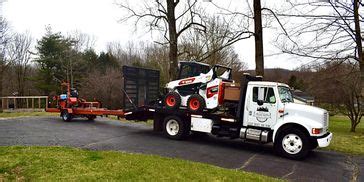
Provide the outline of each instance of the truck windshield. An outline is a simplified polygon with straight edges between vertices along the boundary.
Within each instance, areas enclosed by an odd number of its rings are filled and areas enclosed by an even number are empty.
[[[280,98],[283,103],[290,102],[294,102],[293,99],[292,94],[289,88],[288,87],[280,86],[278,88]]]

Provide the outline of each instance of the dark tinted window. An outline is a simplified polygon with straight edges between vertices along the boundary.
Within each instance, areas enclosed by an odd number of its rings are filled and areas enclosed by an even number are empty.
[[[198,76],[202,73],[206,73],[211,69],[207,66],[196,64],[185,64],[187,65],[182,65],[180,75],[180,79],[191,77]]]
[[[275,97],[273,88],[269,87],[261,87],[259,88],[264,88],[264,97],[263,101],[266,103],[274,103],[276,102],[276,98]],[[257,102],[258,98],[258,88],[260,87],[253,87],[253,102]]]
[[[190,77],[192,77],[193,73],[193,69],[192,69],[191,65],[183,65],[181,69],[181,72],[180,79]]]

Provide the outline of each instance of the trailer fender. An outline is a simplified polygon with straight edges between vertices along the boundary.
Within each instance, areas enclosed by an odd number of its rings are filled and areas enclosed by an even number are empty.
[[[272,137],[273,144],[274,143],[276,136],[279,132],[285,129],[287,129],[287,127],[295,127],[300,128],[305,130],[310,137],[311,135],[312,128],[318,128],[322,127],[322,124],[319,122],[309,119],[301,117],[295,116],[289,116],[291,117],[286,117],[276,124],[273,129],[274,129]]]

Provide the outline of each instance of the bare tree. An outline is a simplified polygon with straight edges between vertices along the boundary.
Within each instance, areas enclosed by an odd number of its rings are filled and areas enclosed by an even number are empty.
[[[136,42],[129,42],[124,46],[117,42],[112,42],[107,44],[107,52],[112,54],[118,61],[120,65],[139,65],[145,63],[145,59],[144,61],[143,56],[146,48],[144,42],[134,43]]]
[[[96,100],[101,102],[103,107],[111,108],[115,109],[119,109],[122,104],[122,99],[123,95],[121,91],[122,86],[120,70],[118,69],[107,69],[106,73],[102,73],[96,70],[88,74],[84,79],[81,85],[80,93],[80,97],[84,98],[88,100]]]
[[[68,38],[74,42],[73,48],[77,51],[79,52],[83,52],[83,51],[91,49],[95,46],[96,40],[96,38],[95,37],[85,33],[83,33],[81,32],[77,30],[72,32],[68,35]]]
[[[144,2],[144,8],[133,8],[126,4],[121,3],[118,5],[129,13],[121,20],[123,22],[134,18],[136,26],[142,19],[146,21],[150,31],[159,31],[163,33],[163,37],[167,41],[160,44],[169,44],[169,80],[173,80],[177,77],[178,59],[178,41],[180,36],[188,29],[193,28],[205,29],[205,27],[202,20],[203,18],[200,13],[196,8],[197,0],[188,0],[184,1],[174,0],[158,0],[151,2]]]
[[[16,75],[17,83],[17,90],[19,95],[24,95],[25,83],[30,60],[31,59],[31,55],[30,48],[32,43],[32,39],[30,35],[26,33],[27,34],[15,34],[10,42],[8,46],[9,58],[12,62],[14,66]]]
[[[360,102],[360,75],[358,71],[358,63],[353,64],[347,61],[345,63],[341,60],[333,60],[317,67],[312,67],[311,70],[315,69],[316,71],[304,76],[307,87],[307,90],[313,94],[318,103],[328,103],[333,105],[337,108],[341,109],[344,114],[349,117],[351,123],[351,127],[350,131],[354,133],[357,126],[358,126],[364,113],[361,107]]]
[[[250,6],[250,4],[249,0],[245,0],[245,4],[248,8],[244,11],[236,11],[226,8],[221,7],[216,4],[214,4],[217,8],[221,9],[223,13],[223,15],[228,16],[233,16],[241,18],[245,18],[245,23],[246,21],[249,26],[249,22],[252,21],[254,22],[254,32],[248,32],[250,33],[254,36],[255,42],[255,74],[257,75],[264,76],[264,59],[263,38],[263,28],[265,28],[263,25],[262,16],[262,12],[267,10],[270,14],[274,14],[274,12],[270,9],[266,7],[262,8],[261,1],[262,0],[253,0],[253,7]],[[242,21],[237,19],[233,21],[243,22]],[[281,24],[279,20],[280,19],[275,19],[278,20],[279,24]]]
[[[255,0],[253,1],[254,13],[254,22],[255,48],[255,57],[256,71],[256,75],[264,76],[264,60],[263,41],[263,32],[261,11],[262,11],[261,5],[261,1],[259,0]]]
[[[233,50],[231,46],[235,43],[243,39],[250,38],[254,33],[249,30],[249,22],[241,26],[241,22],[237,23],[237,17],[227,17],[225,18],[217,16],[212,17],[206,18],[205,22],[206,26],[206,31],[194,30],[189,30],[187,34],[183,36],[181,41],[180,48],[179,56],[185,57],[187,59],[192,59],[198,61],[205,62],[211,64],[224,64],[228,65],[231,63],[224,60],[227,56]]]
[[[0,17],[0,96],[2,96],[3,90],[3,81],[5,72],[9,66],[11,62],[12,61],[8,58],[7,51],[7,47],[9,43],[11,36],[9,29],[8,23],[7,22],[4,18]]]
[[[239,22],[239,25],[235,25],[236,17],[228,17],[226,18],[215,16],[209,18],[205,21],[206,27],[206,31],[189,30],[187,34],[182,37],[182,39],[179,50],[181,50],[179,56],[183,59],[194,60],[207,63],[211,65],[220,64],[232,67],[234,72],[233,77],[237,79],[241,72],[247,69],[246,64],[240,60],[238,55],[235,51],[232,45],[238,41],[253,36],[253,32],[249,32],[249,25],[248,23],[243,26]],[[235,26],[240,27],[237,31]]]
[[[364,22],[362,13],[359,13],[363,6],[362,0],[342,1],[330,1],[317,1],[313,2],[309,1],[293,3],[294,2],[289,1],[287,10],[283,10],[282,13],[278,13],[275,15],[283,21],[286,21],[285,27],[286,31],[277,37],[277,46],[285,53],[303,57],[310,58],[314,61],[320,60],[325,61],[339,60],[344,61],[349,60],[353,62],[357,62],[358,70],[360,73],[361,96],[364,94],[363,86],[364,84],[364,67],[362,41],[363,41],[361,28],[361,24]]]

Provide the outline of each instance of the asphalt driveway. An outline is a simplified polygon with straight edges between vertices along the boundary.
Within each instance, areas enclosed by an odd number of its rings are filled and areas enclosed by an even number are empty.
[[[271,176],[283,178],[292,181],[349,181],[351,180],[364,181],[364,157],[354,157],[338,153],[319,150],[313,151],[309,157],[302,161],[294,161],[275,156],[270,145],[259,145],[244,143],[239,140],[231,140],[224,138],[218,138],[210,136],[192,136],[186,140],[182,141],[176,141],[165,138],[162,133],[157,133],[152,131],[152,127],[142,123],[123,123],[106,119],[99,118],[92,122],[81,119],[66,123],[62,121],[59,117],[24,117],[22,118],[0,119],[0,146],[17,145],[60,146],[68,146],[96,150],[114,150],[138,153],[154,154],[163,156],[180,158],[188,160],[212,164],[222,167],[255,172]]]

